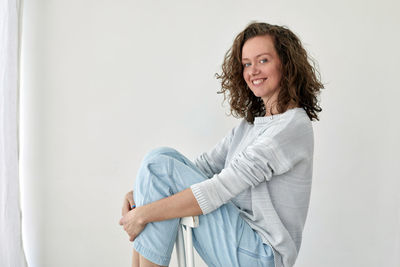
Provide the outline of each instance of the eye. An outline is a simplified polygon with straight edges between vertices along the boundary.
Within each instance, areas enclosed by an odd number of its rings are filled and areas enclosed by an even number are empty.
[[[265,63],[269,60],[265,59],[261,59],[260,61],[261,63]]]
[[[251,65],[250,63],[243,63],[243,67],[247,67]]]

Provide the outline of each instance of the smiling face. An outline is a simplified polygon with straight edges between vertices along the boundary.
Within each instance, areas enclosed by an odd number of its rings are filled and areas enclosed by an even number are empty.
[[[281,62],[275,49],[272,37],[268,35],[263,35],[261,36],[257,36],[247,40],[244,44],[242,48],[243,77],[251,91],[253,92],[255,96],[263,98],[264,104],[275,102],[279,92],[279,86],[281,78]]]

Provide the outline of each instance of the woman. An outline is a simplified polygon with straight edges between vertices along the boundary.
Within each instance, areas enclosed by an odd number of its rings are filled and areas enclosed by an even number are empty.
[[[193,230],[194,246],[208,266],[293,266],[297,257],[302,238],[302,233],[308,209],[311,187],[313,155],[313,133],[311,121],[317,118],[321,109],[316,98],[323,86],[316,76],[316,72],[298,38],[288,28],[264,23],[252,23],[236,37],[232,47],[225,56],[221,75],[216,76],[222,80],[222,92],[229,100],[232,114],[243,118],[238,126],[234,127],[210,152],[201,154],[193,163],[172,148],[158,148],[147,154],[143,161],[135,183],[135,189],[126,195],[123,208],[123,217],[120,222],[134,243],[133,261],[132,266],[164,266],[169,264],[180,217],[199,215],[199,227]]]

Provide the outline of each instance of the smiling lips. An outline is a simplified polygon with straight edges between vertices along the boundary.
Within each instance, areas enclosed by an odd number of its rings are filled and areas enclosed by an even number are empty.
[[[259,85],[265,80],[267,79],[265,78],[261,78],[263,79],[258,79],[252,80],[252,84],[255,85]]]

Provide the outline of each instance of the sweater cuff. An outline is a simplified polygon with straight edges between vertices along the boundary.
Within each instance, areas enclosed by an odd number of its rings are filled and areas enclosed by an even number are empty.
[[[202,191],[199,185],[200,184],[194,184],[190,187],[202,211],[203,215],[204,215],[211,212],[212,210],[212,209]]]

